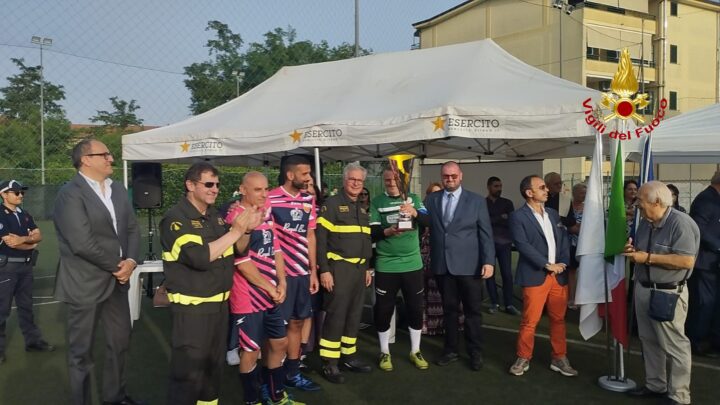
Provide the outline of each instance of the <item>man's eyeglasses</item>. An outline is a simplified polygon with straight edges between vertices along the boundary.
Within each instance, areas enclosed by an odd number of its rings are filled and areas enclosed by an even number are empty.
[[[195,183],[201,184],[202,185],[206,188],[210,189],[214,187],[220,188],[220,182],[202,182],[196,181]]]
[[[96,156],[101,156],[106,160],[108,160],[113,156],[112,153],[108,152],[104,152],[100,153],[94,153],[86,154],[85,156],[93,157]]]
[[[20,195],[24,196],[25,195],[25,191],[16,191],[12,190],[14,191],[7,191],[11,193],[12,193],[16,196],[22,196]]]
[[[346,180],[349,182],[359,183],[363,183],[364,181],[364,179],[356,178],[347,178]]]

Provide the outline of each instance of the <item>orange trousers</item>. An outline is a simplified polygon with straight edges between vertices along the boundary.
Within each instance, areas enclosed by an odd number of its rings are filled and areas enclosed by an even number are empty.
[[[568,300],[568,286],[561,286],[554,275],[547,275],[543,285],[523,288],[523,310],[517,344],[517,356],[526,359],[532,359],[536,326],[540,320],[545,306],[550,320],[550,338],[552,349],[552,359],[558,359],[566,356],[567,351],[565,317]]]

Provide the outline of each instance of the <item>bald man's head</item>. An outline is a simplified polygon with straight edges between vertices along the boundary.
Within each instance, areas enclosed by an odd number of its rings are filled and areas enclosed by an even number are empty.
[[[267,199],[268,191],[268,181],[265,175],[256,171],[251,171],[244,175],[240,188],[240,192],[243,196],[241,203],[246,206],[253,205],[259,207],[263,207]]]

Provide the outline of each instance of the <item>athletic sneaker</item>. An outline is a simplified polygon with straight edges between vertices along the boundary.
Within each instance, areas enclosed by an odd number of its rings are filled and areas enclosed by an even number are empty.
[[[509,373],[516,376],[522,376],[525,372],[529,370],[530,364],[529,359],[518,357],[513,365],[509,368]]]
[[[283,391],[283,396],[280,400],[276,401],[271,401],[273,400],[268,399],[266,403],[270,405],[305,405],[305,403],[300,402],[296,401],[289,397],[287,393]]]
[[[379,368],[384,371],[388,371],[388,372],[393,370],[393,366],[391,360],[391,355],[389,354],[384,353],[380,353],[379,360]]]
[[[497,304],[492,304],[488,307],[487,312],[490,314],[496,314],[499,309],[499,305]]]
[[[578,375],[578,371],[572,368],[567,357],[563,357],[559,359],[554,359],[551,361],[550,370],[561,373],[564,376],[570,377],[574,377]]]
[[[304,376],[300,373],[291,378],[287,378],[285,382],[285,386],[298,389],[304,391],[316,391],[321,390],[321,386],[314,382],[310,379]]]
[[[226,352],[226,360],[228,365],[231,366],[235,366],[239,365],[240,360],[237,347],[234,349]]]
[[[508,305],[505,309],[505,312],[511,315],[517,316],[521,315],[521,313],[516,307],[512,305]]]
[[[429,368],[429,363],[425,360],[420,351],[419,351],[415,353],[410,353],[409,357],[411,362],[413,363],[415,367],[421,370],[425,370]]]

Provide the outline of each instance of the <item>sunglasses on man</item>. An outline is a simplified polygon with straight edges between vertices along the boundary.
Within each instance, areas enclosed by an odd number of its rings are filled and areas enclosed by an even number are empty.
[[[25,191],[21,191],[9,190],[8,193],[12,193],[16,196],[23,196],[25,195]]]
[[[220,188],[220,182],[202,182],[196,181],[195,183],[203,185],[206,188],[210,189],[214,187]]]

